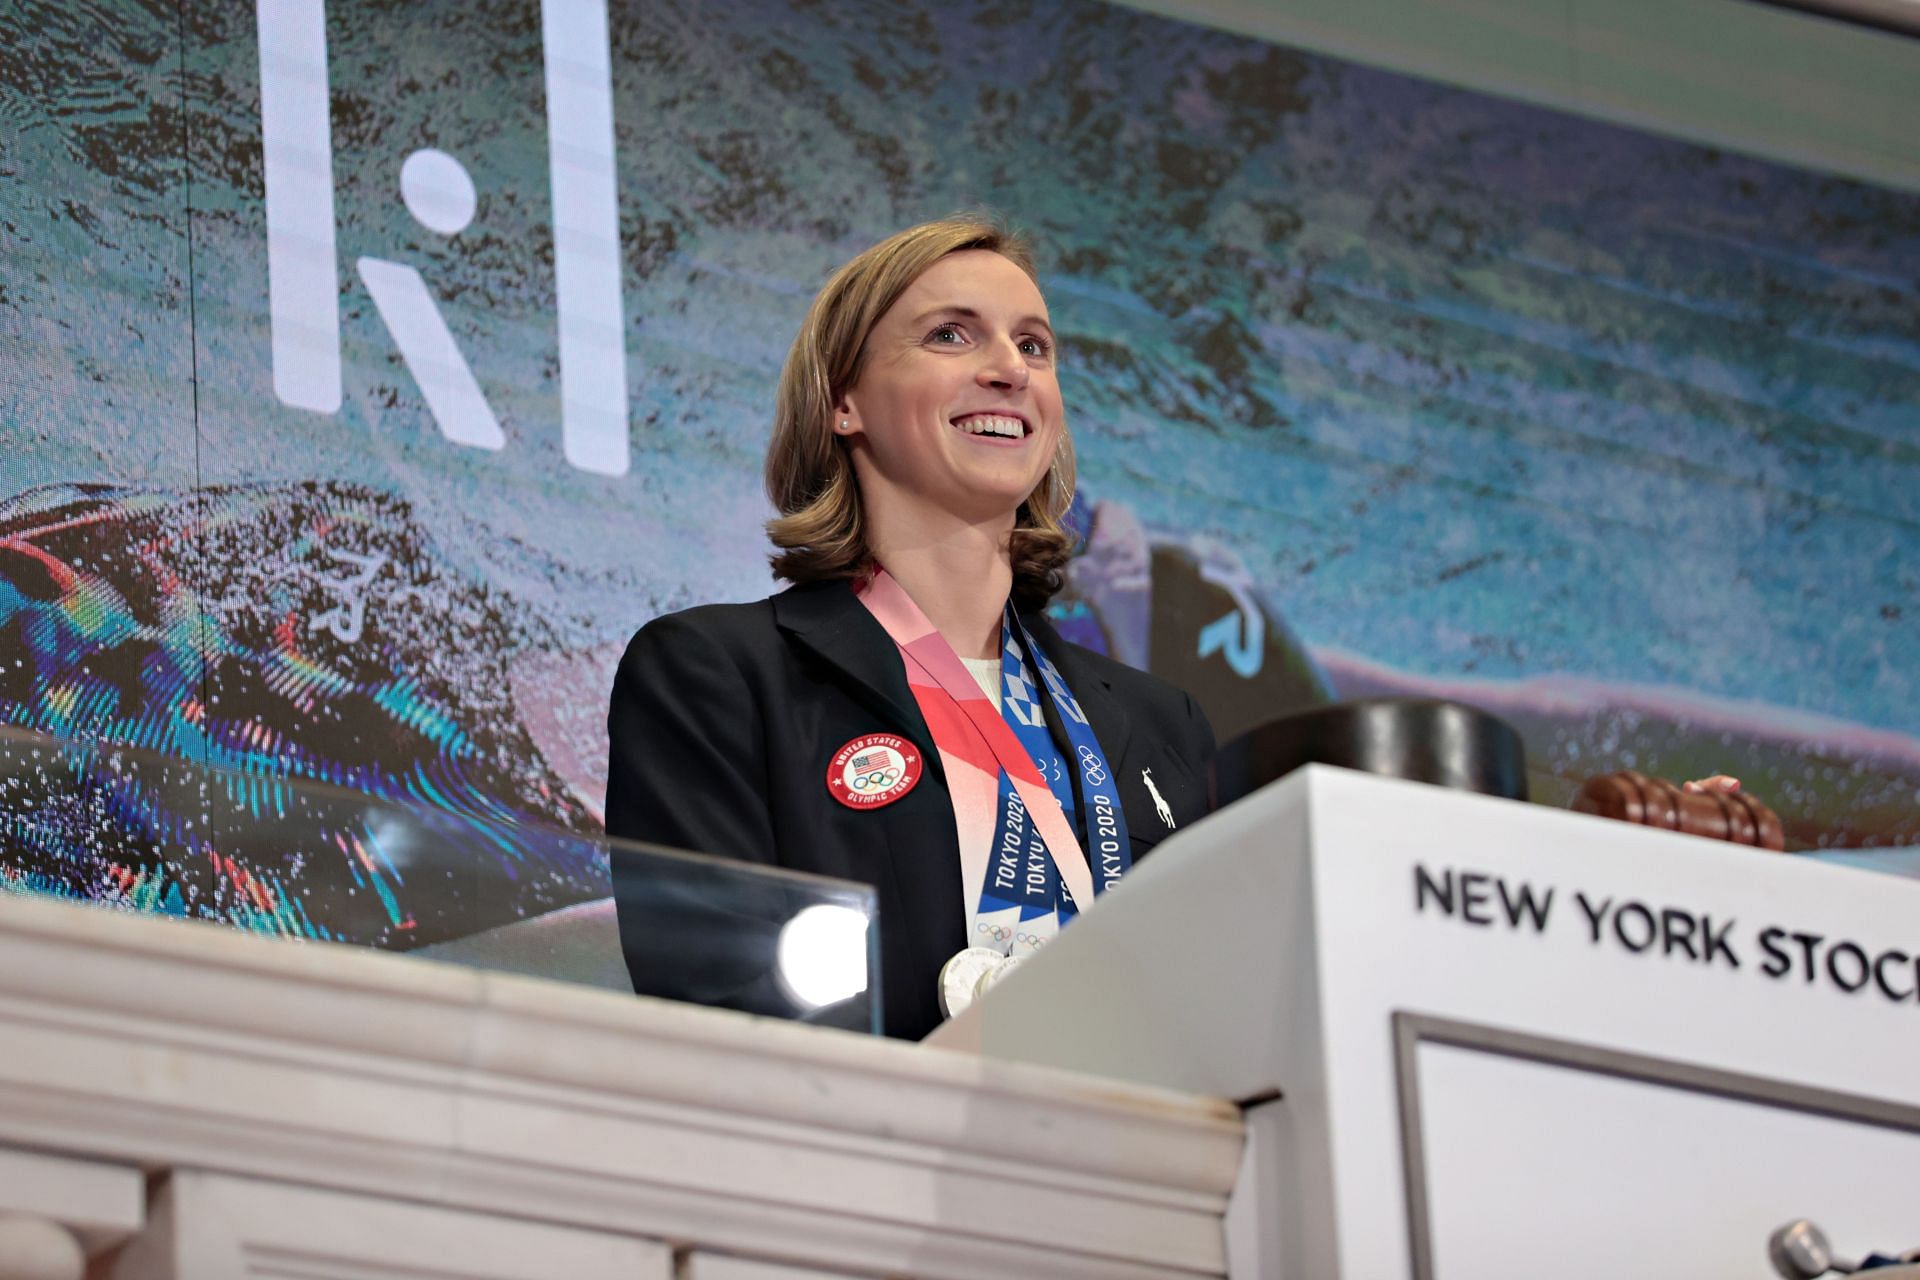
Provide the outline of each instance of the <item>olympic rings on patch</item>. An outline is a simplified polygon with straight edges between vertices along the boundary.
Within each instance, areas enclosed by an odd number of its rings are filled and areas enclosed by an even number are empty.
[[[922,775],[924,765],[913,743],[894,735],[879,733],[855,738],[844,744],[830,759],[825,780],[830,796],[858,812],[891,804],[911,791]]]

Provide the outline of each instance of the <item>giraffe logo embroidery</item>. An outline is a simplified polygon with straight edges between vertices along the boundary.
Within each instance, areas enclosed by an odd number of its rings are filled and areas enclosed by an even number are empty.
[[[1153,781],[1150,768],[1142,768],[1142,778],[1151,796],[1158,815],[1169,830],[1175,829],[1176,825],[1171,809]]]

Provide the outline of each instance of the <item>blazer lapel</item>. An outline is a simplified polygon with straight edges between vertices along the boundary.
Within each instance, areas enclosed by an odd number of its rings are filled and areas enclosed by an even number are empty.
[[[896,731],[923,745],[928,767],[944,781],[944,769],[925,721],[910,688],[897,646],[853,593],[849,582],[834,581],[793,588],[771,597],[777,626],[799,645],[836,672],[859,701]]]
[[[777,626],[797,645],[834,671],[845,689],[889,727],[921,745],[930,772],[940,784],[939,803],[889,805],[873,815],[886,833],[893,884],[882,888],[882,948],[901,947],[918,955],[918,969],[935,974],[951,955],[964,946],[967,914],[953,811],[944,793],[945,775],[940,754],[911,691],[897,646],[843,581],[792,588],[771,598]],[[896,922],[913,917],[926,923],[897,942],[890,942],[889,930],[904,927]],[[930,989],[909,994],[910,1008],[923,1003],[933,1023],[934,992]]]

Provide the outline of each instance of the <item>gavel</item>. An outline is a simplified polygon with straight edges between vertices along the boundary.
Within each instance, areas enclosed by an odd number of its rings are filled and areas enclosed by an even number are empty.
[[[1213,808],[1229,804],[1303,765],[1319,763],[1521,800],[1529,795],[1522,738],[1512,726],[1482,710],[1454,702],[1411,698],[1356,699],[1304,710],[1258,726],[1221,747],[1209,772]],[[1589,778],[1572,802],[1575,811],[1776,851],[1784,851],[1784,829],[1771,808],[1747,794],[1710,789],[1694,792],[1632,770]]]
[[[1690,792],[1671,782],[1628,770],[1590,778],[1581,788],[1571,806],[1575,811],[1779,852],[1784,850],[1784,829],[1778,816],[1765,804],[1744,793],[1712,789]]]

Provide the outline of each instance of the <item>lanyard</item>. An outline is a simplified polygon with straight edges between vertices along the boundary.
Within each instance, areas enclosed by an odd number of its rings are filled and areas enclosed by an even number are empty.
[[[1001,644],[1002,713],[1021,744],[1035,762],[1074,829],[1079,830],[1077,818],[1078,803],[1072,777],[1048,727],[1036,678],[1026,659],[1027,647],[1039,652],[1010,606],[1003,617]],[[1064,708],[1056,697],[1055,704],[1062,717],[1081,716],[1076,703]],[[1029,640],[1024,649],[1020,640]],[[1017,638],[1015,627],[1021,627]]]
[[[942,758],[955,815],[964,887],[975,906],[969,913],[968,943],[1019,955],[1039,948],[1078,907],[1112,884],[1130,863],[1123,818],[1104,757],[1082,711],[1056,670],[1015,615],[1003,622],[1002,671],[1008,713],[1023,731],[1017,734],[902,587],[882,568],[863,589],[859,598],[898,646],[914,694]],[[1088,829],[1100,858],[1101,876],[1095,879],[1056,788],[1072,797],[1070,774],[1046,731],[1037,688],[1024,660],[1029,655],[1061,717],[1084,781],[1092,819]]]
[[[1124,810],[1119,801],[1115,775],[1081,707],[1052,662],[1010,608],[1007,613],[1033,657],[1050,698],[1061,717],[1066,736],[1078,770],[1081,794],[1088,810],[1087,829],[1096,894],[1108,891],[1131,867],[1132,857]],[[1053,788],[1057,795],[1064,790],[1063,807],[1073,812],[1073,781],[1064,776]],[[1043,733],[1044,749],[1057,761],[1051,737]]]
[[[997,823],[991,837],[988,861],[977,892],[968,898],[978,905],[972,913],[968,943],[1024,956],[1044,944],[1077,909],[1053,864],[1048,847],[1005,770],[998,773]],[[1012,628],[1018,624],[1009,608],[1003,616],[1001,648],[1002,719],[1045,780],[1071,831],[1076,811],[1072,779],[1047,728],[1039,692]],[[975,884],[970,873],[962,883],[966,890]]]

